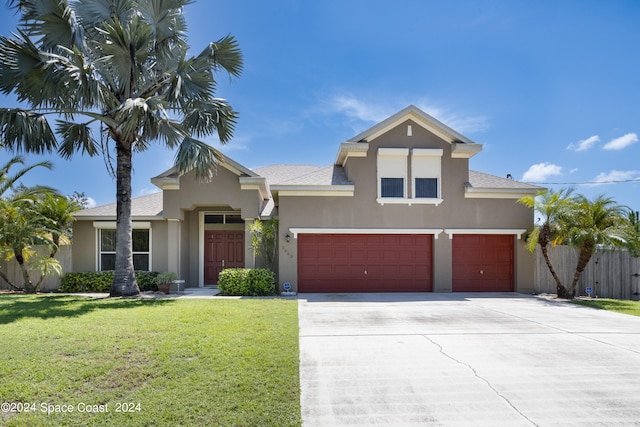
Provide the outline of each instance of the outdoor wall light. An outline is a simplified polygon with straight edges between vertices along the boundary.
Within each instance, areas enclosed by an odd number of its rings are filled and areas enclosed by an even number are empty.
[[[286,242],[290,242],[291,237],[289,233],[287,233],[285,237],[286,241]]]

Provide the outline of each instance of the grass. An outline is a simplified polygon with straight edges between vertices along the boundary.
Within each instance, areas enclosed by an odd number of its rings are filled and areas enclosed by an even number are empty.
[[[603,299],[583,300],[577,300],[572,302],[580,305],[622,313],[631,315],[640,316],[640,301],[622,300],[611,299],[601,298]]]
[[[195,299],[92,299],[70,296],[42,296],[0,295],[0,403],[13,401],[13,409],[21,408],[23,412],[0,412],[0,425],[17,426],[117,426],[297,426],[301,425],[300,404],[297,306],[295,301],[274,299],[199,300]],[[74,412],[56,412],[71,408]],[[25,403],[31,411],[25,412]]]

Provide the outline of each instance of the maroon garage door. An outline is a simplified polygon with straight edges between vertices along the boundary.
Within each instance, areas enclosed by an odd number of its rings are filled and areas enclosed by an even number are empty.
[[[432,235],[358,235],[336,234],[299,234],[298,239],[298,282],[300,292],[425,292],[432,290]]]
[[[512,292],[514,288],[514,235],[453,235],[453,281],[452,286],[454,292]]]

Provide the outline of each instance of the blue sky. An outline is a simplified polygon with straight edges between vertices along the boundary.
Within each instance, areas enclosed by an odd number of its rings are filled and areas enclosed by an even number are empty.
[[[240,115],[234,139],[222,148],[214,139],[207,141],[249,169],[276,163],[332,164],[339,144],[412,103],[485,147],[470,162],[471,169],[526,181],[548,183],[549,188],[571,187],[590,197],[603,193],[632,208],[640,211],[640,24],[640,1],[529,1],[333,0],[312,1],[280,0],[253,0],[223,1],[199,0],[186,8],[189,40],[195,55],[210,42],[230,33],[238,39],[246,64],[242,77],[233,80],[221,73],[217,95],[228,99]],[[115,183],[106,170],[103,159],[77,156],[68,162],[52,155],[56,169],[31,174],[24,184],[51,184],[63,193],[84,192],[99,204],[115,201]],[[157,146],[134,158],[133,196],[157,190],[149,179],[172,166],[174,152]],[[6,8],[0,17],[0,33],[8,36],[16,27],[16,20]],[[0,97],[0,106],[15,105],[10,99]],[[0,152],[0,164],[4,164],[10,153]],[[43,158],[30,156],[30,163]]]

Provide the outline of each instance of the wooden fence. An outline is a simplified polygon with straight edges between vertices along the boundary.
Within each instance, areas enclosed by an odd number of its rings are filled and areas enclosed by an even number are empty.
[[[14,258],[10,261],[0,260],[0,269],[15,285],[22,286],[23,281],[21,271]],[[71,245],[62,245],[57,252],[56,258],[61,264],[63,273],[70,272],[72,267]],[[56,275],[44,279],[39,291],[46,292],[50,292],[58,290],[60,283],[60,278]],[[12,289],[0,278],[0,290],[7,290]],[[40,274],[32,273],[31,278],[32,283],[37,283],[40,277]],[[36,249],[42,254],[46,254],[49,248],[44,247]]]
[[[623,299],[638,299],[640,295],[640,258],[634,258],[625,250],[618,250],[598,249],[583,272],[577,286],[576,295],[587,295],[586,288],[592,287],[592,297]],[[565,287],[569,287],[573,278],[578,259],[578,251],[574,248],[563,246],[557,246],[549,248],[549,253],[552,264],[558,276]],[[555,281],[550,273],[540,250],[537,248],[535,254],[535,269],[534,276],[536,293],[556,293]]]

